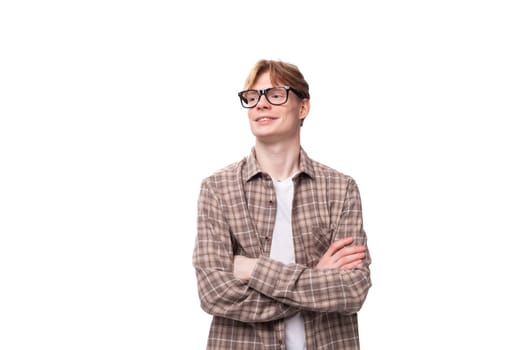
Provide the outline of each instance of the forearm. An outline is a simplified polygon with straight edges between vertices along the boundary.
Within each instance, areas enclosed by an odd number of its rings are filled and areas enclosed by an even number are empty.
[[[319,312],[337,312],[345,314],[352,314],[360,310],[367,296],[371,283],[369,266],[371,262],[370,255],[368,251],[366,235],[363,229],[360,198],[357,187],[353,181],[349,182],[344,202],[340,208],[333,208],[337,213],[336,227],[332,239],[332,245],[321,259],[316,267],[308,267],[298,264],[284,264],[266,257],[260,257],[251,271],[248,281],[248,286],[268,297],[284,304],[310,311]],[[345,262],[355,261],[358,259],[356,264],[350,264],[351,268],[345,268]]]
[[[229,248],[220,248],[226,240],[215,241],[213,236],[209,235],[198,236],[193,262],[196,271],[199,296],[203,310],[213,315],[245,322],[266,322],[284,318],[295,315],[298,311],[295,307],[281,303],[249,287],[246,279],[236,276],[234,259]],[[245,258],[248,262],[252,260]]]
[[[259,258],[247,285],[260,293],[280,302],[300,309],[319,312],[338,312],[346,314],[351,314],[356,312],[360,309],[364,302],[371,284],[367,260],[354,269],[346,271],[333,269],[323,270],[311,268],[296,264],[290,264],[286,265],[268,258]]]
[[[249,323],[258,322],[266,322],[286,318],[292,316],[298,312],[297,308],[291,305],[287,305],[277,301],[249,287],[246,282],[235,278],[231,273],[216,271],[212,271],[200,268],[196,268],[197,273],[199,296],[203,310],[210,314]]]
[[[193,256],[193,265],[196,271],[198,286],[198,290],[202,308],[207,312],[213,315],[232,319],[244,322],[265,322],[283,318],[293,315],[298,312],[294,307],[280,303],[248,287],[247,282],[235,277],[233,273],[233,268],[234,251],[228,223],[222,215],[222,210],[218,199],[204,182],[199,199],[198,218],[198,231]]]

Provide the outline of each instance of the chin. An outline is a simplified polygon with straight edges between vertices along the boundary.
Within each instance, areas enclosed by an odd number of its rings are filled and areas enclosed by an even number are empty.
[[[262,137],[275,135],[275,132],[268,130],[261,130],[255,126],[256,127],[251,127],[251,131],[254,136],[258,137]]]

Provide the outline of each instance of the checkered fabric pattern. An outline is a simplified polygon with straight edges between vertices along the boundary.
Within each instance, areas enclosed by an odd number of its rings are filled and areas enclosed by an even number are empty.
[[[193,256],[202,308],[213,316],[208,342],[208,349],[218,350],[235,349],[285,349],[284,320],[300,311],[304,318],[307,350],[350,350],[359,349],[357,314],[364,302],[371,284],[369,266],[371,262],[368,250],[365,259],[357,268],[348,271],[314,269],[317,263],[333,241],[351,236],[355,238],[353,244],[366,246],[367,240],[363,229],[361,203],[358,187],[352,178],[313,160],[301,148],[300,159],[300,172],[294,176],[294,197],[292,213],[292,224],[296,263],[285,264],[269,259],[276,209],[276,198],[271,177],[259,168],[254,149],[248,157],[217,172],[202,182],[198,205],[198,229]],[[249,281],[237,280],[233,274],[233,258],[236,254],[259,259]]]

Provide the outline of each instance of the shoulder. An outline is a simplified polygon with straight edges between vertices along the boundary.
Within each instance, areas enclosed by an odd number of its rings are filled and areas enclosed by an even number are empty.
[[[355,183],[354,179],[349,175],[335,169],[329,166],[314,160],[310,160],[312,166],[314,178],[319,181],[330,182],[345,183],[350,184]]]
[[[305,150],[301,148],[301,158],[300,163],[303,170],[314,182],[319,184],[323,183],[329,185],[336,183],[340,187],[344,183],[353,183],[355,182],[352,177],[337,170],[325,164],[315,160],[309,157]]]
[[[314,176],[313,179],[314,187],[319,191],[324,194],[330,203],[335,206],[332,208],[340,208],[341,211],[344,207],[360,208],[360,192],[357,184],[353,177],[324,164],[320,163],[316,161],[312,161],[312,167]]]

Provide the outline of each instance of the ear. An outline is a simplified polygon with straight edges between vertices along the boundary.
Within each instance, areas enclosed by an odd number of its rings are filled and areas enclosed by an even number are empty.
[[[301,103],[299,114],[300,119],[304,120],[308,114],[310,109],[310,103],[309,99],[303,99]]]

